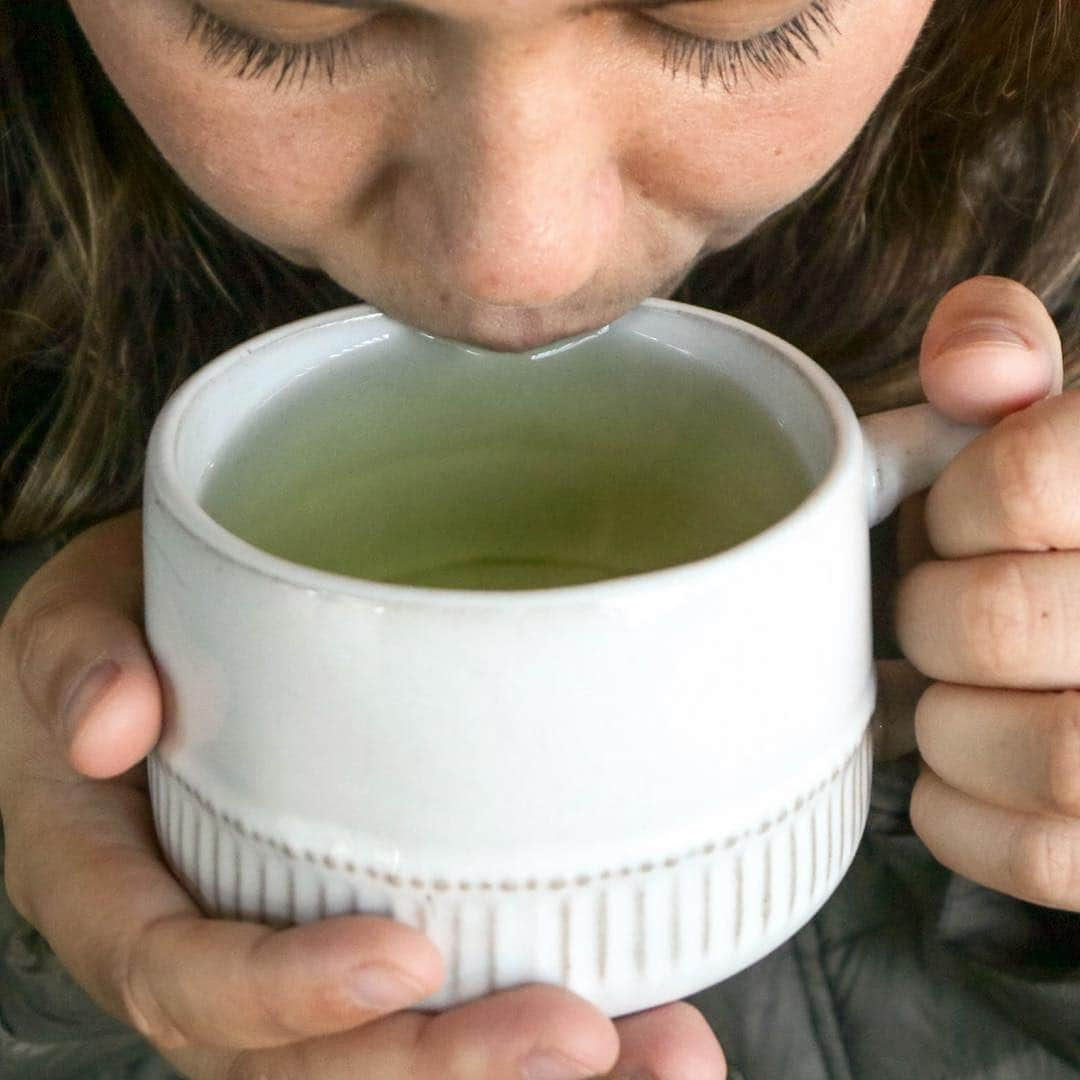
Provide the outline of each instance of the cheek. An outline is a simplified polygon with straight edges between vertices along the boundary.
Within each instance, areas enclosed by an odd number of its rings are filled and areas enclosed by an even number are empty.
[[[300,262],[311,262],[323,240],[347,224],[357,210],[360,193],[369,188],[381,167],[377,148],[385,143],[381,132],[396,121],[390,103],[366,95],[360,100],[344,93],[329,97],[316,91],[274,95],[267,80],[248,82],[228,78],[204,66],[191,46],[184,44],[184,26],[163,15],[136,21],[133,33],[120,35],[109,31],[120,17],[117,0],[72,0],[72,5],[101,64],[139,123],[175,171],[200,198],[241,230]],[[161,48],[163,38],[171,41],[172,49]],[[147,54],[156,57],[153,66],[145,63]]]
[[[712,231],[716,246],[731,242],[729,221],[751,227],[809,190],[840,158],[858,134],[900,70],[929,12],[932,0],[889,0],[875,4],[852,0],[838,34],[819,60],[812,58],[785,77],[770,83],[762,75],[750,75],[753,86],[728,93],[718,86],[702,89],[695,76],[682,81],[681,99],[666,117],[662,136],[652,138],[634,162],[644,188],[704,221],[725,222]]]
[[[239,229],[299,261],[309,263],[326,238],[350,224],[359,209],[362,193],[371,187],[380,168],[378,155],[370,150],[382,143],[376,124],[356,123],[356,109],[347,110],[348,101],[336,101],[332,107],[295,105],[267,111],[264,100],[252,104],[231,93],[217,96],[213,109],[200,108],[198,95],[181,93],[160,103],[160,109],[144,119],[148,132],[190,188]]]

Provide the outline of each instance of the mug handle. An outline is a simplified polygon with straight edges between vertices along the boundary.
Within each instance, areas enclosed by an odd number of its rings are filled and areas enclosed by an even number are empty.
[[[870,525],[875,525],[892,513],[903,499],[930,486],[957,453],[987,429],[977,425],[962,424],[948,419],[927,403],[877,413],[861,418],[859,422],[863,434],[865,473]]]

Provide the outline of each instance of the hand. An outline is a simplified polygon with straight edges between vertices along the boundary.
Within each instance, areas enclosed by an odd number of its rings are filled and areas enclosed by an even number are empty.
[[[159,737],[162,703],[156,674],[140,633],[141,555],[139,515],[131,514],[89,530],[48,563],[23,589],[0,630],[0,802],[5,829],[7,889],[16,908],[41,931],[65,965],[101,1006],[141,1032],[179,1068],[196,1080],[372,1077],[381,1080],[549,1080],[608,1072],[666,1080],[724,1080],[723,1056],[701,1015],[681,1002],[613,1023],[578,997],[555,987],[535,986],[508,991],[438,1015],[402,1011],[438,988],[442,962],[432,944],[417,931],[384,918],[341,917],[285,930],[204,917],[162,863],[153,832],[142,759]],[[562,1056],[564,1070],[536,1065],[535,1054]]]
[[[932,684],[919,697],[912,730],[924,764],[910,806],[914,828],[940,862],[981,884],[1041,905],[1080,911],[1080,693],[1080,601],[1080,393],[1061,393],[1062,348],[1050,316],[1034,296],[1012,282],[982,277],[952,290],[937,308],[922,344],[921,372],[928,399],[953,418],[987,423],[1006,416],[956,458],[926,496],[923,556],[900,584],[896,627],[903,652]],[[927,683],[907,678],[908,689],[921,690]],[[893,727],[888,739],[902,743],[901,728]]]

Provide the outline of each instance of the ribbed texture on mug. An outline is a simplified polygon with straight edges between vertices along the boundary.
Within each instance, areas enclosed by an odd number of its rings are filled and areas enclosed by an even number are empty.
[[[868,730],[856,748],[810,790],[795,794],[769,818],[747,830],[631,866],[568,870],[563,878],[478,881],[429,879],[290,848],[284,841],[263,835],[222,813],[154,755],[150,763],[151,791],[159,839],[174,869],[211,912],[231,917],[289,923],[354,912],[389,915],[427,933],[445,957],[446,982],[427,1003],[438,1008],[522,982],[541,981],[563,984],[614,1013],[643,1007],[642,987],[659,1001],[686,994],[736,971],[769,951],[802,925],[833,891],[854,855],[866,817],[871,780],[871,742]]]

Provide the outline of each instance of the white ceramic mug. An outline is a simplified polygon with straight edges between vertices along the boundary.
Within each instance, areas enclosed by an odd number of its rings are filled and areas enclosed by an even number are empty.
[[[513,592],[460,591],[382,584],[330,574],[269,555],[225,531],[200,507],[200,491],[223,447],[253,409],[329,356],[367,357],[424,346],[422,336],[363,306],[305,320],[238,347],[197,373],[164,408],[151,437],[145,493],[146,626],[167,692],[167,731],[149,766],[160,843],[176,872],[210,912],[269,921],[303,921],[343,912],[384,913],[427,932],[445,957],[447,980],[427,1005],[442,1007],[531,980],[563,984],[615,1016],[688,995],[747,966],[793,934],[825,902],[852,860],[866,817],[871,773],[870,717],[874,701],[867,532],[906,494],[926,486],[974,430],[949,424],[923,405],[858,421],[836,384],[795,348],[742,322],[676,303],[651,300],[605,329],[605,347],[648,346],[664,364],[717,364],[778,420],[813,477],[813,492],[783,520],[733,549],[680,566],[584,585]]]

